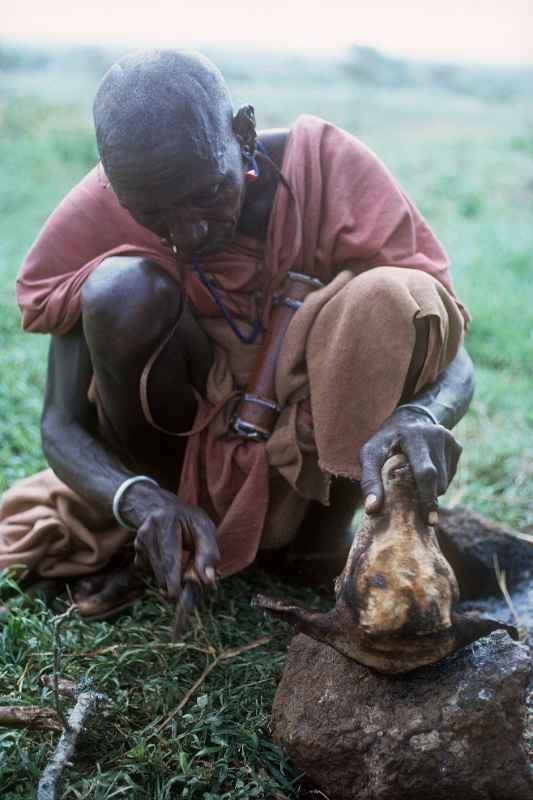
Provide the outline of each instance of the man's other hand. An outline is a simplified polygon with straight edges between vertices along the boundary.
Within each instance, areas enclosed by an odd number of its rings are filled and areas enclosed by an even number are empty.
[[[194,559],[194,566],[200,581],[206,585],[214,585],[216,578],[216,568],[220,560],[220,553],[216,538],[216,528],[207,514],[197,507],[185,505],[172,493],[160,488],[155,489],[148,485],[142,487],[144,498],[139,491],[134,501],[136,508],[131,507],[131,515],[140,521],[134,543],[136,552],[135,563],[140,569],[148,567],[152,570],[158,585],[166,589],[170,601],[178,601],[182,586],[182,556],[184,548],[192,554]]]
[[[451,432],[442,426],[435,424],[415,410],[398,407],[361,449],[360,458],[362,469],[361,484],[365,501],[365,510],[369,513],[376,513],[382,508],[384,493],[381,477],[381,468],[391,454],[401,452],[406,456],[411,466],[416,484],[422,512],[431,525],[438,522],[438,496],[445,493],[455,474],[462,449]]]

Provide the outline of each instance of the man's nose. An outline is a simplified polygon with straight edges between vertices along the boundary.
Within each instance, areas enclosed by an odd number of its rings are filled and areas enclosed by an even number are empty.
[[[170,235],[171,243],[176,246],[178,252],[189,253],[195,250],[208,235],[208,223],[204,220],[198,220],[178,223],[174,220],[168,225]]]

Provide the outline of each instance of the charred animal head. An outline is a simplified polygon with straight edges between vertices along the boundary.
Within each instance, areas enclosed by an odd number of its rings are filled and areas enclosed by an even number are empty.
[[[291,623],[300,631],[331,646],[351,659],[388,674],[408,672],[418,667],[435,663],[464,645],[500,628],[506,629],[516,638],[516,630],[510,626],[474,615],[457,614],[452,610],[460,595],[453,570],[440,550],[435,531],[421,516],[412,470],[403,455],[395,455],[388,459],[381,471],[386,498],[381,512],[374,515],[364,515],[343,571],[335,583],[336,606],[326,614],[314,613],[261,596],[255,598],[255,605]]]

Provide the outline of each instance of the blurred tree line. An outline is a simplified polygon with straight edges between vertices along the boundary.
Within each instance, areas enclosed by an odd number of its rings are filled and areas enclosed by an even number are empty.
[[[425,63],[392,56],[371,47],[354,44],[347,52],[335,58],[318,54],[314,57],[295,54],[281,54],[242,49],[236,52],[210,46],[202,48],[220,67],[227,78],[232,82],[249,81],[255,78],[306,83],[310,81],[323,85],[346,78],[361,86],[381,86],[389,88],[425,88],[431,90],[442,90],[490,99],[501,100],[533,95],[533,66],[513,67],[465,65],[446,63]],[[45,70],[55,73],[67,70],[99,77],[124,50],[94,46],[65,47],[51,46],[39,47],[0,41],[0,79],[7,81],[9,74]]]
[[[358,82],[383,86],[390,88],[423,87],[448,90],[448,91],[500,100],[513,97],[533,94],[533,67],[515,67],[464,65],[448,63],[427,63],[403,59],[385,54],[374,48],[366,46],[353,45],[342,62],[345,73]]]

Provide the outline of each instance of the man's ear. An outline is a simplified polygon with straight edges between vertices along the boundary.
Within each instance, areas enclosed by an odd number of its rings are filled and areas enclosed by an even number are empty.
[[[256,145],[256,125],[254,109],[253,105],[245,105],[239,109],[233,118],[232,125],[233,131],[240,144],[243,157],[249,160],[254,156]]]

